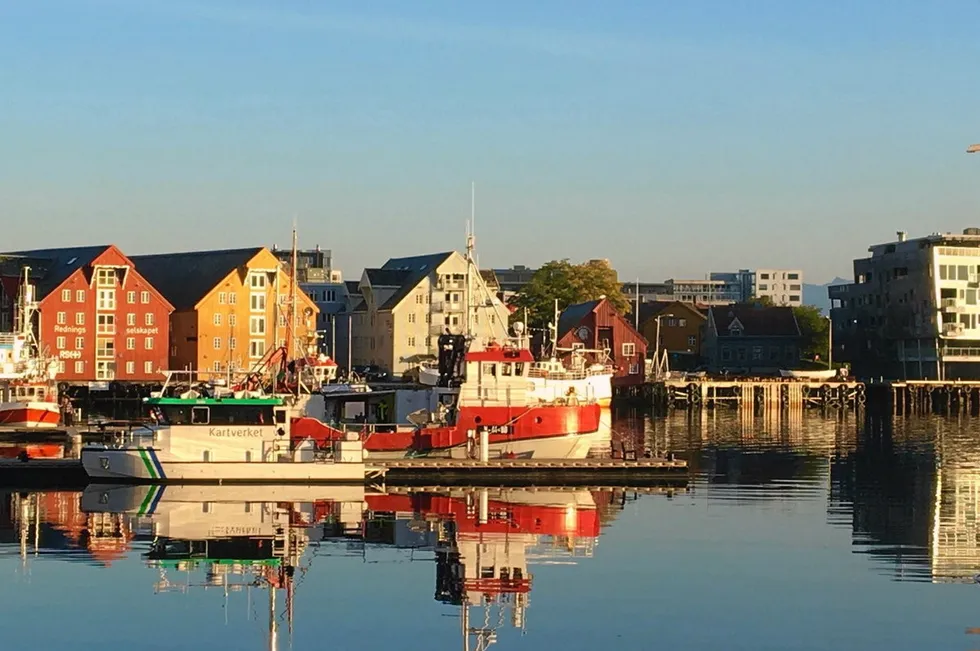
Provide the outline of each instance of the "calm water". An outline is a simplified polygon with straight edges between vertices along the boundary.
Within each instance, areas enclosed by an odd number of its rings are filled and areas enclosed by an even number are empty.
[[[684,453],[696,471],[686,489],[645,493],[580,489],[468,490],[384,494],[327,488],[253,492],[235,488],[104,489],[97,486],[81,493],[0,494],[0,649],[270,649],[452,649],[467,648],[532,649],[661,649],[980,649],[980,637],[967,631],[980,625],[980,545],[978,513],[979,422],[929,419],[874,425],[809,417],[787,421],[710,415],[656,420],[623,414],[613,418],[613,442]]]

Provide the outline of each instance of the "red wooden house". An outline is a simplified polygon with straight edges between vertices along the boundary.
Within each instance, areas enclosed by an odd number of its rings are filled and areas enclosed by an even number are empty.
[[[648,342],[633,326],[628,319],[621,315],[605,298],[566,307],[559,318],[558,329],[558,348],[569,349],[579,347],[607,350],[617,371],[613,380],[614,385],[628,385],[644,383],[645,377],[645,362]]]
[[[0,324],[11,324],[18,288],[17,281],[23,267],[30,267],[29,278],[35,286],[39,305],[36,330],[40,346],[59,360],[58,382],[71,383],[121,381],[128,382],[162,382],[163,376],[160,371],[168,368],[169,317],[174,307],[137,272],[132,261],[113,245],[96,246],[24,251],[0,255]]]

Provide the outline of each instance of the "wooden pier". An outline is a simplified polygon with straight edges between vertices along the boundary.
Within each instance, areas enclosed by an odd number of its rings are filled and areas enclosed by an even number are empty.
[[[853,380],[821,380],[790,378],[733,378],[729,379],[711,378],[687,379],[657,381],[648,385],[651,402],[655,408],[661,411],[726,407],[742,409],[771,408],[776,407],[795,410],[813,408],[836,410],[859,408],[865,404],[867,398],[864,384]]]
[[[373,461],[386,469],[386,483],[392,485],[414,486],[438,483],[455,485],[475,482],[503,486],[528,486],[551,482],[558,484],[586,484],[598,481],[611,485],[648,485],[680,480],[686,481],[688,470],[687,461],[669,458],[610,459],[493,459],[484,461],[467,459],[408,459]]]
[[[944,415],[980,415],[980,381],[948,381],[912,380],[884,382],[869,385],[869,391],[877,404],[889,405],[892,415],[907,415],[939,414]]]

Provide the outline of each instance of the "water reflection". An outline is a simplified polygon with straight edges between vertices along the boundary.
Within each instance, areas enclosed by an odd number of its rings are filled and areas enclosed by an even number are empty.
[[[732,586],[750,586],[764,613],[805,599],[816,617],[850,618],[833,606],[858,593],[864,605],[843,631],[854,636],[866,617],[895,632],[889,648],[939,648],[929,644],[977,623],[956,613],[956,604],[974,604],[973,586],[917,586],[926,583],[972,583],[980,570],[980,439],[975,421],[935,418],[866,421],[853,415],[828,419],[813,412],[786,419],[775,413],[744,417],[722,411],[657,418],[636,411],[609,414],[610,442],[637,450],[672,451],[688,459],[694,472],[688,489],[667,496],[594,488],[375,490],[333,487],[90,487],[83,493],[0,494],[0,570],[12,567],[24,578],[40,567],[72,568],[48,574],[48,591],[56,590],[59,576],[82,570],[104,590],[137,566],[135,593],[209,594],[211,609],[196,629],[201,636],[214,627],[215,599],[238,632],[233,646],[261,647],[285,647],[295,621],[310,632],[328,606],[313,586],[330,585],[342,563],[358,565],[336,590],[338,600],[364,582],[350,609],[371,611],[375,598],[399,589],[400,626],[416,631],[403,648],[444,648],[430,639],[432,629],[468,647],[543,648],[564,639],[563,648],[595,648],[561,631],[591,620],[598,639],[623,638],[643,647],[653,625],[642,616],[648,600],[656,604],[658,635],[678,631],[673,646],[716,643],[723,638],[699,637],[705,619],[756,631],[749,609],[732,616],[742,605],[712,596]],[[827,648],[833,631],[821,628],[797,648]],[[0,600],[25,584],[14,581],[0,587]],[[774,631],[768,648],[785,648],[785,637]],[[243,603],[249,629],[233,615]],[[318,640],[307,638],[295,648],[318,648]],[[161,606],[173,618],[177,606]]]

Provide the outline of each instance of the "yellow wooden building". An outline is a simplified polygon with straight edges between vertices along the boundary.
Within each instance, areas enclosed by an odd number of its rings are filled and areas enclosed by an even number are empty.
[[[175,309],[170,318],[170,370],[198,370],[202,379],[255,367],[269,352],[286,343],[290,323],[292,292],[292,280],[288,270],[271,251],[264,247],[243,249],[188,252],[131,257],[138,271],[172,303]],[[317,306],[298,286],[296,290],[297,305],[294,334],[290,343],[305,342],[308,336],[315,333]]]

